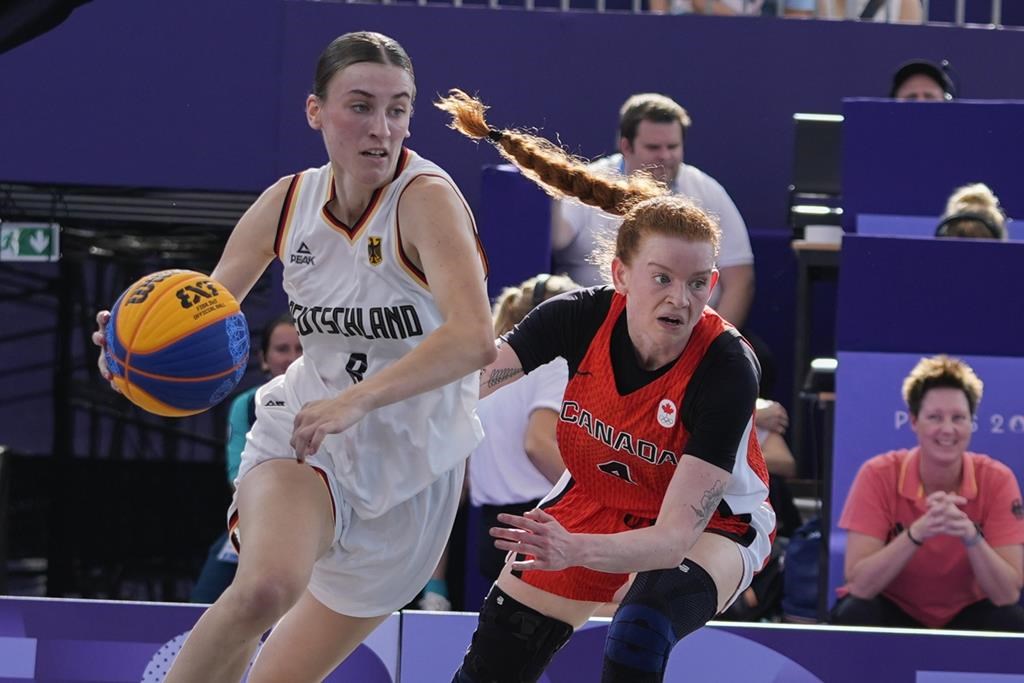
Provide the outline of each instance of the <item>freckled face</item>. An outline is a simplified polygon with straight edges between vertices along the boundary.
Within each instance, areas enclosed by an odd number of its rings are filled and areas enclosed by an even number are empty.
[[[650,342],[661,348],[677,348],[680,354],[708,302],[719,274],[714,265],[714,252],[711,244],[692,241],[679,237],[649,234],[642,238],[629,264],[617,258],[612,265],[613,277],[617,290],[627,295],[627,319],[631,337],[638,334],[637,347]]]

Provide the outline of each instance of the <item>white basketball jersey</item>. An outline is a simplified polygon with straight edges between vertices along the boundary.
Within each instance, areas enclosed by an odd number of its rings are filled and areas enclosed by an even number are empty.
[[[295,175],[282,208],[275,249],[284,266],[284,287],[303,347],[303,356],[288,369],[287,380],[299,403],[331,397],[387,367],[410,351],[443,322],[424,275],[405,254],[401,245],[398,205],[403,192],[416,177],[424,175],[443,178],[459,193],[448,173],[414,153],[403,148],[393,181],[375,192],[362,216],[351,226],[344,225],[326,209],[335,192],[331,164]],[[478,395],[478,378],[473,374],[443,387],[373,411],[351,429],[324,442],[347,500],[363,518],[376,517],[411,497],[468,456],[482,437],[482,429],[474,411]]]

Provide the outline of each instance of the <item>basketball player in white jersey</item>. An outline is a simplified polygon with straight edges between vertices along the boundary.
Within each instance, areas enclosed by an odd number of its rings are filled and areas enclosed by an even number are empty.
[[[313,91],[305,103],[309,125],[323,134],[330,162],[281,179],[267,190],[238,222],[212,275],[241,301],[274,257],[284,263],[284,285],[305,355],[257,393],[255,423],[248,436],[229,518],[241,550],[236,580],[198,622],[166,679],[169,683],[239,681],[263,633],[274,626],[248,678],[251,683],[321,681],[388,615],[412,599],[429,578],[443,550],[455,516],[467,457],[483,435],[474,411],[479,387],[475,372],[496,357],[485,285],[486,265],[469,208],[446,172],[405,148],[415,91],[412,65],[400,44],[376,33],[350,33],[333,40],[320,57]]]

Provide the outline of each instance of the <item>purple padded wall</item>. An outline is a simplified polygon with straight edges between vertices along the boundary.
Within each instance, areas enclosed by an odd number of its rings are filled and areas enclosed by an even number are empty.
[[[956,187],[981,180],[991,187],[1010,216],[1024,215],[1024,192],[1020,181],[1024,174],[1024,129],[1020,124],[1024,114],[1024,101],[958,101],[950,103],[895,102],[890,100],[846,100],[844,104],[842,185],[845,229],[852,232],[859,214],[939,215],[944,211],[946,200]]]

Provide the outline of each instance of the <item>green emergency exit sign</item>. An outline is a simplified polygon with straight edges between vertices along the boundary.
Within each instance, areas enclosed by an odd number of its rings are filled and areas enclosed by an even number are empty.
[[[30,223],[0,222],[0,261],[58,261],[60,255],[59,246],[60,226],[54,223]]]

